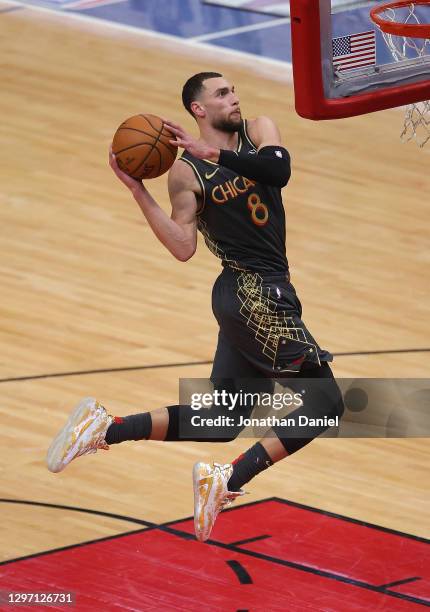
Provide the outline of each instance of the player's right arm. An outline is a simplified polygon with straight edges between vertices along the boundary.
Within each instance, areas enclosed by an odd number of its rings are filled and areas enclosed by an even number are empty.
[[[150,194],[143,183],[130,177],[119,169],[111,150],[110,155],[110,164],[117,177],[128,187],[143,213],[154,233],[161,242],[178,260],[183,261],[190,259],[195,252],[197,243],[197,222],[196,217],[198,189],[197,181],[191,168],[184,163],[177,160],[172,167],[169,173],[168,184],[172,210],[170,217],[157,203]]]

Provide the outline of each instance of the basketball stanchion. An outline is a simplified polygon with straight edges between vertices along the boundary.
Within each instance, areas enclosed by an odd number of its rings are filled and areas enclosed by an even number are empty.
[[[423,64],[430,54],[430,0],[416,0],[412,2],[405,0],[396,2],[381,4],[370,11],[370,17],[380,30],[393,58],[397,62],[418,61],[422,58]],[[406,106],[404,125],[400,138],[405,142],[415,139],[420,147],[424,147],[430,139],[430,100],[423,100]]]

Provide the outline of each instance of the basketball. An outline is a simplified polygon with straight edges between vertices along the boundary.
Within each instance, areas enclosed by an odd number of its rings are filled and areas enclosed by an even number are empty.
[[[169,170],[176,158],[177,147],[168,142],[175,137],[164,127],[164,121],[155,115],[147,114],[139,114],[129,118],[120,125],[113,137],[112,150],[115,155],[119,168],[128,175],[139,180],[156,178]]]

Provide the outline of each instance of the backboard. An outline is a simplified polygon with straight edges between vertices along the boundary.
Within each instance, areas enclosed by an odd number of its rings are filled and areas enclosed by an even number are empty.
[[[430,99],[430,44],[425,45],[420,58],[411,52],[401,61],[393,57],[384,40],[383,35],[370,17],[370,10],[382,2],[346,2],[342,0],[290,0],[293,67],[296,106],[297,113],[303,117],[316,120],[349,117]],[[415,12],[423,22],[430,23],[430,4],[415,7]]]

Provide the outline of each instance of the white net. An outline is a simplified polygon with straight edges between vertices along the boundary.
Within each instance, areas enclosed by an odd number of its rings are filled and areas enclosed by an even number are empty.
[[[404,126],[401,136],[402,141],[406,142],[414,139],[421,148],[430,140],[430,100],[409,104],[406,108]],[[400,62],[411,60],[426,60],[430,54],[430,38],[414,38],[386,33],[382,31],[384,39],[395,61]],[[398,8],[387,8],[379,15],[388,22],[419,25],[423,23],[430,23],[430,3],[424,8],[412,3]],[[426,15],[423,20],[424,10]]]
[[[404,127],[400,137],[405,142],[415,139],[421,148],[430,140],[430,101],[429,100],[408,105],[406,109]]]

